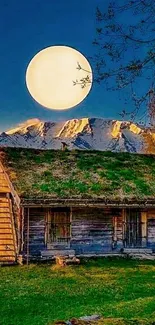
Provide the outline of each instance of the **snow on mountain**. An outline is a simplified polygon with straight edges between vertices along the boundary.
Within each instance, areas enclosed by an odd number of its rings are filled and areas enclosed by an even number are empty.
[[[0,147],[21,147],[26,148],[49,149],[60,149],[63,141],[67,144],[69,149],[85,149],[102,150],[100,151],[108,150],[116,152],[121,152],[146,153],[155,154],[155,130],[148,128],[142,127],[131,122],[97,118],[84,118],[80,119],[75,119],[59,122],[44,122],[37,119],[32,119],[21,124],[15,128],[0,134]]]

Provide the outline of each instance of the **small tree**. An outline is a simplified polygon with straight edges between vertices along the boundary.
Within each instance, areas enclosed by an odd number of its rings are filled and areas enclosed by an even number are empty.
[[[134,108],[132,112],[128,112],[124,108],[120,114],[123,118],[127,115],[130,115],[130,119],[134,120],[138,115],[142,120],[145,116],[153,126],[155,123],[155,5],[154,0],[117,0],[110,2],[106,10],[99,8],[96,9],[96,20],[97,24],[96,31],[96,37],[93,43],[96,48],[96,53],[92,60],[94,65],[95,81],[106,85],[106,89],[116,91],[120,90],[126,92],[126,102],[130,99],[132,99],[134,103]],[[80,82],[83,86],[91,80],[84,80]]]

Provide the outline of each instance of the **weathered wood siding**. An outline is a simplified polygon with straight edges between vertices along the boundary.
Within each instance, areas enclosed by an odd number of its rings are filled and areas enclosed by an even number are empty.
[[[75,249],[76,253],[80,254],[110,252],[121,248],[123,244],[122,241],[122,215],[121,210],[113,209],[91,208],[83,208],[79,209],[75,207],[72,211],[72,216],[71,239],[71,248]]]
[[[47,211],[47,209],[43,208],[29,208],[29,217],[28,214],[28,208],[25,209],[24,218],[24,252],[27,253],[27,244],[29,241],[29,254],[31,255],[35,255],[39,254],[40,250],[41,250],[45,248],[45,219]],[[28,226],[29,223],[29,228]]]
[[[154,252],[155,250],[155,210],[150,210],[149,212],[148,210],[147,217],[147,245],[148,247],[153,249]]]
[[[125,240],[126,236],[125,229],[125,210],[113,208],[109,209],[101,208],[72,208],[70,212],[71,220],[71,239],[67,246],[75,250],[76,254],[97,254],[121,251],[119,250],[125,246]],[[29,208],[29,219],[28,216],[28,208],[25,208],[24,219],[24,252],[27,253],[27,247],[29,255],[35,255],[39,254],[41,250],[52,249],[53,245],[49,236],[48,221],[49,213],[51,214],[50,219],[52,218],[52,209],[44,208]],[[145,247],[152,248],[155,252],[155,210],[141,211],[141,232],[142,238],[141,243],[141,247]],[[28,219],[29,221],[29,232],[27,232],[28,228]],[[29,247],[26,245],[29,241]],[[60,248],[59,244],[56,248]],[[61,245],[63,250],[63,242]],[[62,215],[62,208],[60,212]],[[64,243],[64,250],[66,247]]]
[[[123,220],[124,222],[123,217],[123,209],[119,210],[116,209],[116,211],[114,208],[113,213],[116,216],[112,217],[114,218],[114,249],[118,251],[120,251],[121,247],[122,249],[124,245],[123,244]]]

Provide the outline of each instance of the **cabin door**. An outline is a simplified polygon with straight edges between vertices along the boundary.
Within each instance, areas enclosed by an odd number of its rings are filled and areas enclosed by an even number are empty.
[[[137,248],[142,246],[142,229],[141,214],[138,210],[126,209],[124,224],[124,245],[125,247],[134,248],[138,247]]]
[[[50,248],[58,248],[62,249],[69,248],[70,246],[70,212],[69,210],[55,209],[51,209],[49,215],[48,226],[48,230],[47,247]]]

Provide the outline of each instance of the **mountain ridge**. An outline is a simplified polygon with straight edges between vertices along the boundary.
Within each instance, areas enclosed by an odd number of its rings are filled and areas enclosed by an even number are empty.
[[[10,130],[0,133],[0,147],[16,147],[42,149],[61,149],[62,142],[65,142],[70,150],[75,149],[99,150],[103,151],[108,150],[115,152],[125,152],[142,153],[155,154],[155,131],[149,127],[145,127],[129,121],[122,121],[112,119],[92,118],[73,119],[59,122],[49,121],[42,121],[38,119],[31,119]]]

